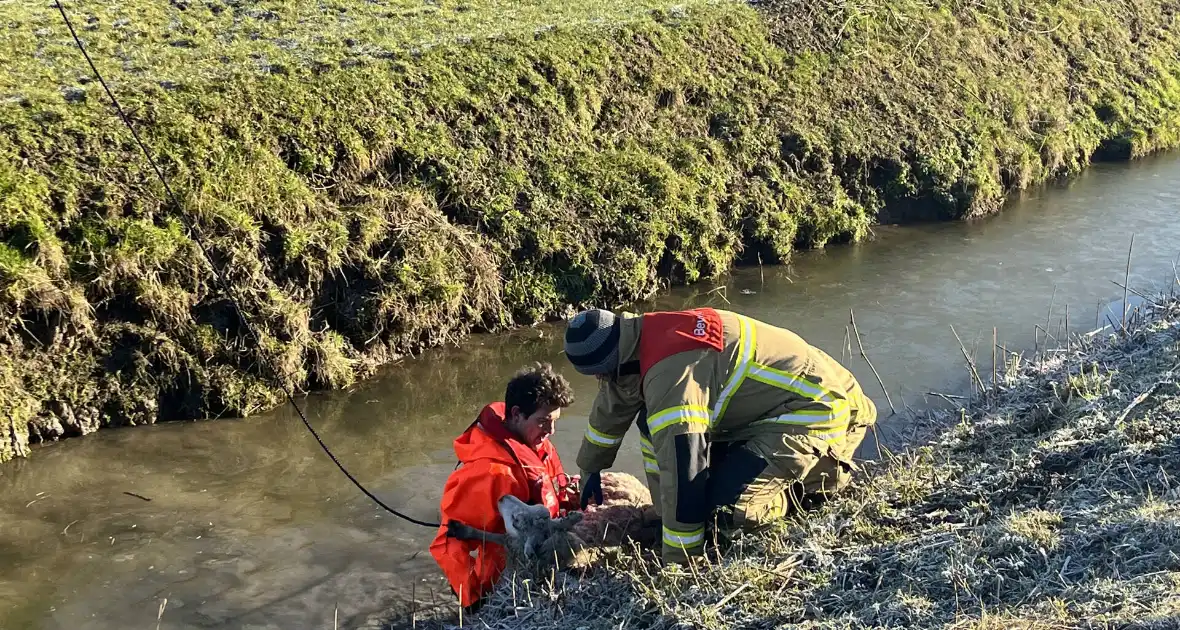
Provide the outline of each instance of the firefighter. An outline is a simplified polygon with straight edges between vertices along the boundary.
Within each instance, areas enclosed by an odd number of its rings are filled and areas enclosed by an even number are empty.
[[[459,464],[446,481],[440,505],[442,524],[429,548],[463,607],[469,609],[477,608],[494,587],[506,565],[506,550],[499,544],[483,541],[461,540],[447,536],[447,524],[453,520],[489,533],[505,533],[505,526],[497,507],[498,500],[509,493],[529,504],[546,506],[554,519],[578,507],[577,478],[566,475],[555,447],[550,441],[562,409],[573,403],[573,393],[569,383],[548,364],[539,364],[520,372],[508,383],[503,401],[486,404],[477,418],[453,443]]]
[[[821,499],[847,486],[855,469],[852,456],[876,418],[876,409],[851,373],[832,358],[791,331],[724,310],[701,308],[639,315],[597,309],[580,312],[570,321],[565,337],[565,354],[577,371],[598,377],[599,389],[576,461],[581,470],[582,507],[592,500],[601,503],[600,471],[610,467],[631,424],[637,425],[648,484],[662,523],[662,556],[666,562],[682,562],[702,553],[706,525],[713,517],[723,526],[757,530],[811,500]]]

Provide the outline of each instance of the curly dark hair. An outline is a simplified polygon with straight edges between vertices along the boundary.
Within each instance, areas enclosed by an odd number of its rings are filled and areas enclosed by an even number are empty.
[[[521,369],[508,383],[504,399],[506,410],[510,413],[513,407],[518,407],[525,416],[533,414],[537,409],[548,406],[563,408],[570,406],[574,400],[573,390],[567,380],[553,369],[550,364],[537,362],[532,366]]]

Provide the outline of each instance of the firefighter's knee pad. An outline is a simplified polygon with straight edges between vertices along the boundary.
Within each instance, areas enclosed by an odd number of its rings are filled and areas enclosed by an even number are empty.
[[[841,491],[851,482],[855,467],[851,460],[838,453],[833,447],[824,456],[819,458],[809,472],[803,483],[803,494],[808,495],[829,495]]]
[[[791,491],[792,484],[781,478],[768,476],[762,476],[751,484],[735,504],[733,511],[733,528],[754,531],[767,527],[783,518],[794,509],[793,500],[796,494]]]

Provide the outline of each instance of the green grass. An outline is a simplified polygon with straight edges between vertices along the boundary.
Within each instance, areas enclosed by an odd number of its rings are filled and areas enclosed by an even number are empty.
[[[756,534],[718,534],[707,543],[705,558],[695,566],[660,565],[653,549],[606,547],[598,563],[565,573],[512,571],[478,615],[467,615],[464,627],[523,630],[645,628],[1001,628],[1054,629],[1096,627],[1172,628],[1180,618],[1180,384],[1180,303],[1165,298],[1147,319],[1130,323],[1130,334],[1078,338],[1000,379],[998,394],[972,399],[965,410],[934,411],[922,418],[926,433],[903,450],[868,464],[844,494],[813,512],[792,517],[770,531]],[[455,628],[451,609],[422,611],[418,628]],[[1082,372],[1103,377],[1082,383]],[[408,619],[394,614],[396,628]]]
[[[127,3],[102,0],[91,2],[63,2],[103,72],[126,90],[165,83],[172,85],[205,84],[250,74],[266,74],[302,67],[339,67],[420,52],[433,47],[493,38],[526,38],[557,27],[611,27],[644,18],[653,10],[682,9],[711,4],[717,0],[660,1],[656,0],[587,0],[574,3],[552,1],[510,2],[505,0],[440,2],[404,0],[305,2],[291,0],[191,1]],[[0,75],[0,91],[8,98],[42,98],[55,101],[59,90],[85,87],[79,80],[90,73],[79,55],[53,2],[5,3],[0,12],[9,22],[7,36],[0,45],[0,58],[5,59],[5,72]]]
[[[1015,189],[1079,172],[1093,157],[1129,158],[1180,144],[1180,25],[1163,0],[1047,0],[771,2],[635,2],[421,4],[343,0],[334,3],[178,1],[68,4],[89,48],[183,202],[179,209],[164,202],[163,189],[86,68],[55,11],[46,3],[0,3],[0,265],[0,345],[23,415],[41,437],[88,432],[92,415],[99,426],[254,412],[277,403],[279,381],[297,389],[338,386],[366,376],[390,359],[482,329],[496,330],[561,315],[574,305],[624,305],[673,284],[715,277],[742,260],[782,261],[794,250],[862,239],[874,222],[964,218],[994,212]],[[266,343],[254,348],[232,304],[255,317]],[[208,251],[232,288],[224,294],[197,245]],[[93,383],[63,395],[58,382]]]

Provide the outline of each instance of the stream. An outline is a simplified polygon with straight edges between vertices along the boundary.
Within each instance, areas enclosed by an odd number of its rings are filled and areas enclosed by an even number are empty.
[[[188,628],[261,629],[375,627],[374,621],[416,602],[418,607],[454,601],[426,548],[435,532],[400,521],[371,503],[334,467],[288,406],[258,417],[113,429],[36,448],[29,458],[0,465],[0,629]],[[792,329],[850,366],[880,410],[880,440],[891,445],[905,440],[904,409],[943,403],[927,392],[965,393],[970,379],[956,334],[978,358],[985,380],[989,379],[992,329],[1010,350],[1028,351],[1047,342],[1038,325],[1058,336],[1068,304],[1071,330],[1092,330],[1102,311],[1119,318],[1128,248],[1134,234],[1131,286],[1139,290],[1168,289],[1180,246],[1180,154],[1170,154],[1127,163],[1098,164],[1068,183],[1031,190],[999,215],[975,222],[877,227],[872,242],[798,254],[789,265],[741,268],[718,283],[676,289],[634,309],[663,310],[705,305],[727,308]],[[319,433],[350,471],[385,502],[419,518],[435,521],[443,481],[455,464],[450,442],[472,421],[484,403],[502,398],[504,384],[518,368],[537,360],[553,362],[575,385],[577,400],[561,417],[555,439],[566,465],[572,468],[596,382],[575,372],[561,356],[561,326],[545,325],[501,335],[471,337],[458,347],[439,349],[387,369],[349,391],[313,395],[300,401]],[[885,390],[860,355],[847,358],[845,341],[850,311]],[[637,442],[632,434],[625,443],[615,468],[643,477]],[[900,413],[891,418],[886,392]]]

